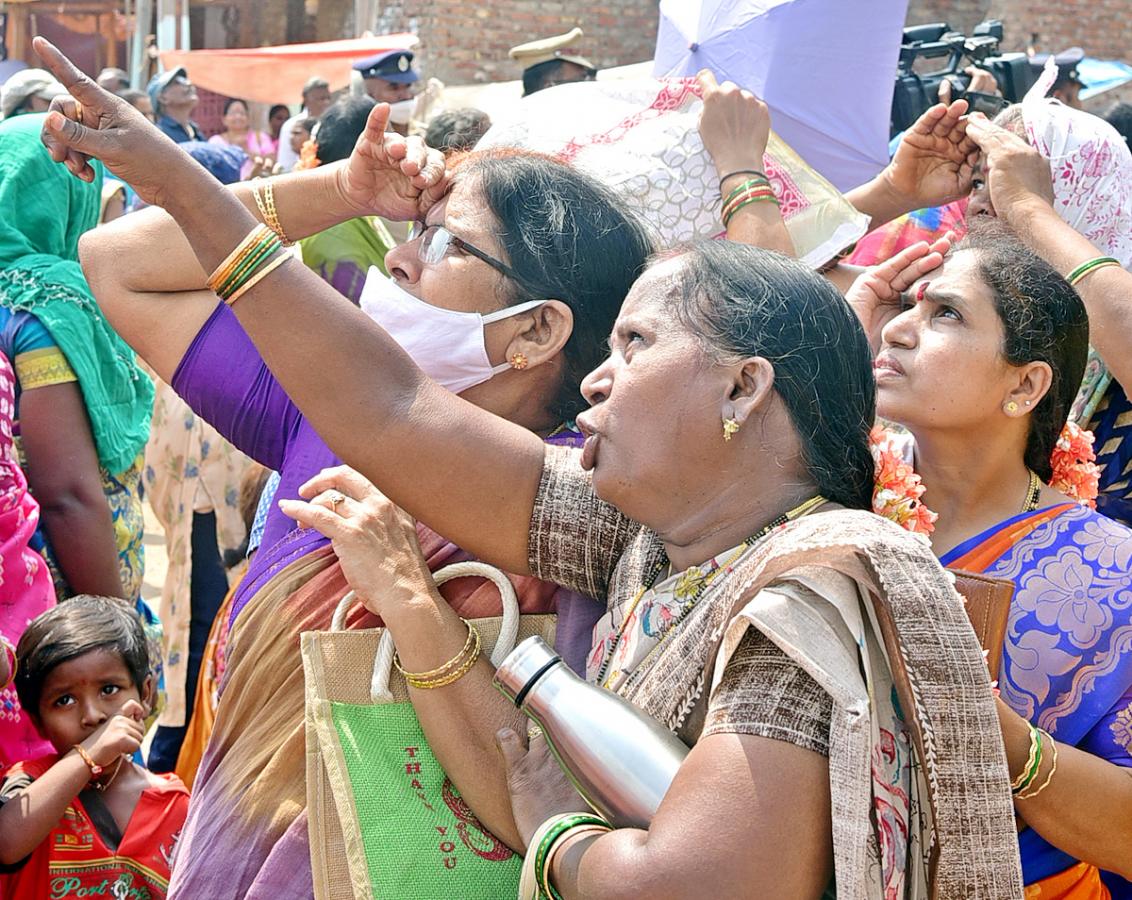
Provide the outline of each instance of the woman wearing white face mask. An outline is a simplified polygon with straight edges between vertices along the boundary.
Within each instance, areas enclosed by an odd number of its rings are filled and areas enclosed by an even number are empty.
[[[652,248],[645,232],[602,187],[570,168],[544,157],[518,153],[475,154],[458,164],[450,191],[418,198],[401,177],[439,163],[421,144],[383,137],[384,124],[373,117],[351,160],[274,179],[270,205],[260,191],[265,210],[274,210],[293,240],[366,212],[399,219],[424,218],[418,236],[385,256],[392,281],[373,274],[362,303],[402,342],[425,372],[474,403],[561,444],[578,440],[570,421],[583,406],[579,381],[603,354],[603,346],[617,309]],[[347,584],[325,538],[299,529],[275,508],[270,515],[261,547],[234,601],[223,694],[213,734],[195,782],[193,807],[180,848],[170,896],[236,898],[269,884],[275,897],[310,897],[305,805],[302,677],[297,634],[325,627]],[[205,276],[177,226],[159,209],[151,209],[84,246],[84,260],[103,309],[121,334],[207,420],[249,455],[281,473],[280,498],[294,498],[302,482],[338,461],[277,384],[229,308],[204,288]],[[561,632],[587,637],[587,627],[567,627],[569,615],[597,615],[581,597],[532,578],[515,579],[523,611],[559,610]],[[495,588],[464,579],[444,595],[465,618],[498,614]],[[424,553],[433,568],[468,556],[422,526],[418,531]],[[251,183],[233,188],[249,210],[260,215]],[[351,626],[375,622],[368,614],[350,618]]]

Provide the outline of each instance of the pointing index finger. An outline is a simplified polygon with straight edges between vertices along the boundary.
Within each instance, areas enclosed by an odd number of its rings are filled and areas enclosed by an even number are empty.
[[[97,86],[83,73],[56,47],[49,41],[39,35],[33,39],[33,47],[45,66],[68,90],[72,95],[82,102],[93,102],[96,98],[91,91],[98,91]]]

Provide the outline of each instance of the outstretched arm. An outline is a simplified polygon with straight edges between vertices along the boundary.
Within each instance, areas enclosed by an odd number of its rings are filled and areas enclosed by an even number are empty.
[[[512,572],[527,573],[527,535],[545,449],[536,435],[465,402],[428,379],[388,334],[296,259],[285,262],[243,296],[233,310],[283,388],[333,450],[383,490],[396,504],[477,556]],[[86,158],[94,155],[135,187],[141,197],[163,206],[186,235],[203,270],[213,271],[259,222],[242,203],[151,126],[133,107],[98,87],[44,39],[35,39],[40,56],[83,107],[66,115],[57,107],[45,120],[44,139],[53,156],[81,177],[89,169]],[[388,190],[428,208],[444,189],[442,169],[404,173],[394,158],[405,139],[384,133],[390,107],[377,105],[354,153],[371,158],[387,174]]]
[[[85,234],[79,248],[84,271],[102,309],[114,329],[169,383],[192,339],[215,308],[217,297],[206,288],[207,274],[178,224],[164,209],[154,206]],[[363,152],[341,162],[272,179],[273,203],[290,239],[296,241],[354,217],[375,214],[394,219],[411,219],[420,213],[418,201],[390,187],[387,166],[375,165],[374,159]],[[402,171],[420,172],[428,162],[425,145],[401,143],[394,151],[404,156],[394,160]],[[251,216],[263,220],[254,194],[257,184],[243,181],[227,189]],[[59,105],[64,114],[76,112],[72,100]],[[264,202],[262,183],[260,201]]]

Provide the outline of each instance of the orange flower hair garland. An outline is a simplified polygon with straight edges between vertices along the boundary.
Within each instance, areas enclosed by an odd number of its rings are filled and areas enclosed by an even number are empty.
[[[318,150],[317,143],[312,139],[308,139],[304,143],[301,149],[299,159],[293,167],[293,171],[299,171],[317,168],[321,163],[317,156]]]
[[[876,425],[870,432],[870,444],[876,471],[873,499],[873,511],[895,522],[906,530],[927,535],[933,532],[938,515],[923,504],[921,498],[925,490],[920,477],[906,460],[894,434]],[[1084,505],[1094,508],[1099,488],[1099,472],[1093,447],[1094,435],[1072,423],[1067,423],[1060,436],[1051,457],[1053,471],[1050,486]]]
[[[870,447],[874,460],[876,474],[872,507],[874,512],[892,520],[905,529],[915,533],[930,534],[939,515],[926,507],[920,500],[925,490],[920,477],[906,461],[892,434],[880,426],[874,426],[870,433]]]

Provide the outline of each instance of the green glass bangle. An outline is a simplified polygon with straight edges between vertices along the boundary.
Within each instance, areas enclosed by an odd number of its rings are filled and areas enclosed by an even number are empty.
[[[273,253],[280,245],[278,237],[272,233],[255,244],[233,270],[229,276],[222,284],[218,293],[222,298],[227,298],[262,260]]]
[[[552,898],[556,900],[563,900],[557,891],[543,879],[543,872],[547,855],[558,839],[567,832],[580,825],[593,825],[610,826],[607,821],[597,816],[582,813],[562,820],[544,835],[536,850],[535,861],[535,874],[540,896]]]
[[[278,237],[271,233],[267,232],[248,248],[247,252],[234,264],[231,271],[225,279],[220,285],[221,290],[225,289],[237,276],[246,266],[250,259],[259,253],[266,247],[270,245]]]
[[[251,277],[261,264],[269,258],[282,246],[278,237],[273,234],[270,238],[265,238],[263,242],[259,243],[239,265],[221,287],[218,293],[221,298],[227,300],[244,283]]]
[[[724,207],[729,202],[746,191],[753,188],[762,187],[771,188],[769,180],[764,177],[748,179],[729,192],[723,203]]]
[[[272,245],[279,238],[273,232],[267,231],[253,244],[249,248],[242,258],[238,260],[225,280],[219,285],[223,290],[247,265],[250,260]]]
[[[1012,793],[1016,796],[1020,794],[1026,790],[1040,771],[1043,748],[1042,732],[1031,723],[1030,726],[1032,739],[1036,741],[1036,751],[1034,756],[1032,765],[1026,771],[1025,776],[1022,782]]]
[[[239,286],[248,275],[254,270],[258,263],[273,252],[273,248],[270,243],[263,246],[257,246],[245,257],[222,284],[217,292],[222,299],[227,299]]]
[[[1081,264],[1077,267],[1068,275],[1066,280],[1073,286],[1076,286],[1086,275],[1099,268],[1114,266],[1122,266],[1118,259],[1110,257],[1099,257],[1087,261]]]
[[[727,228],[734,215],[741,209],[751,204],[761,202],[769,202],[778,205],[778,199],[770,195],[770,197],[752,197],[736,204],[733,208],[729,210],[721,217],[725,228]]]

